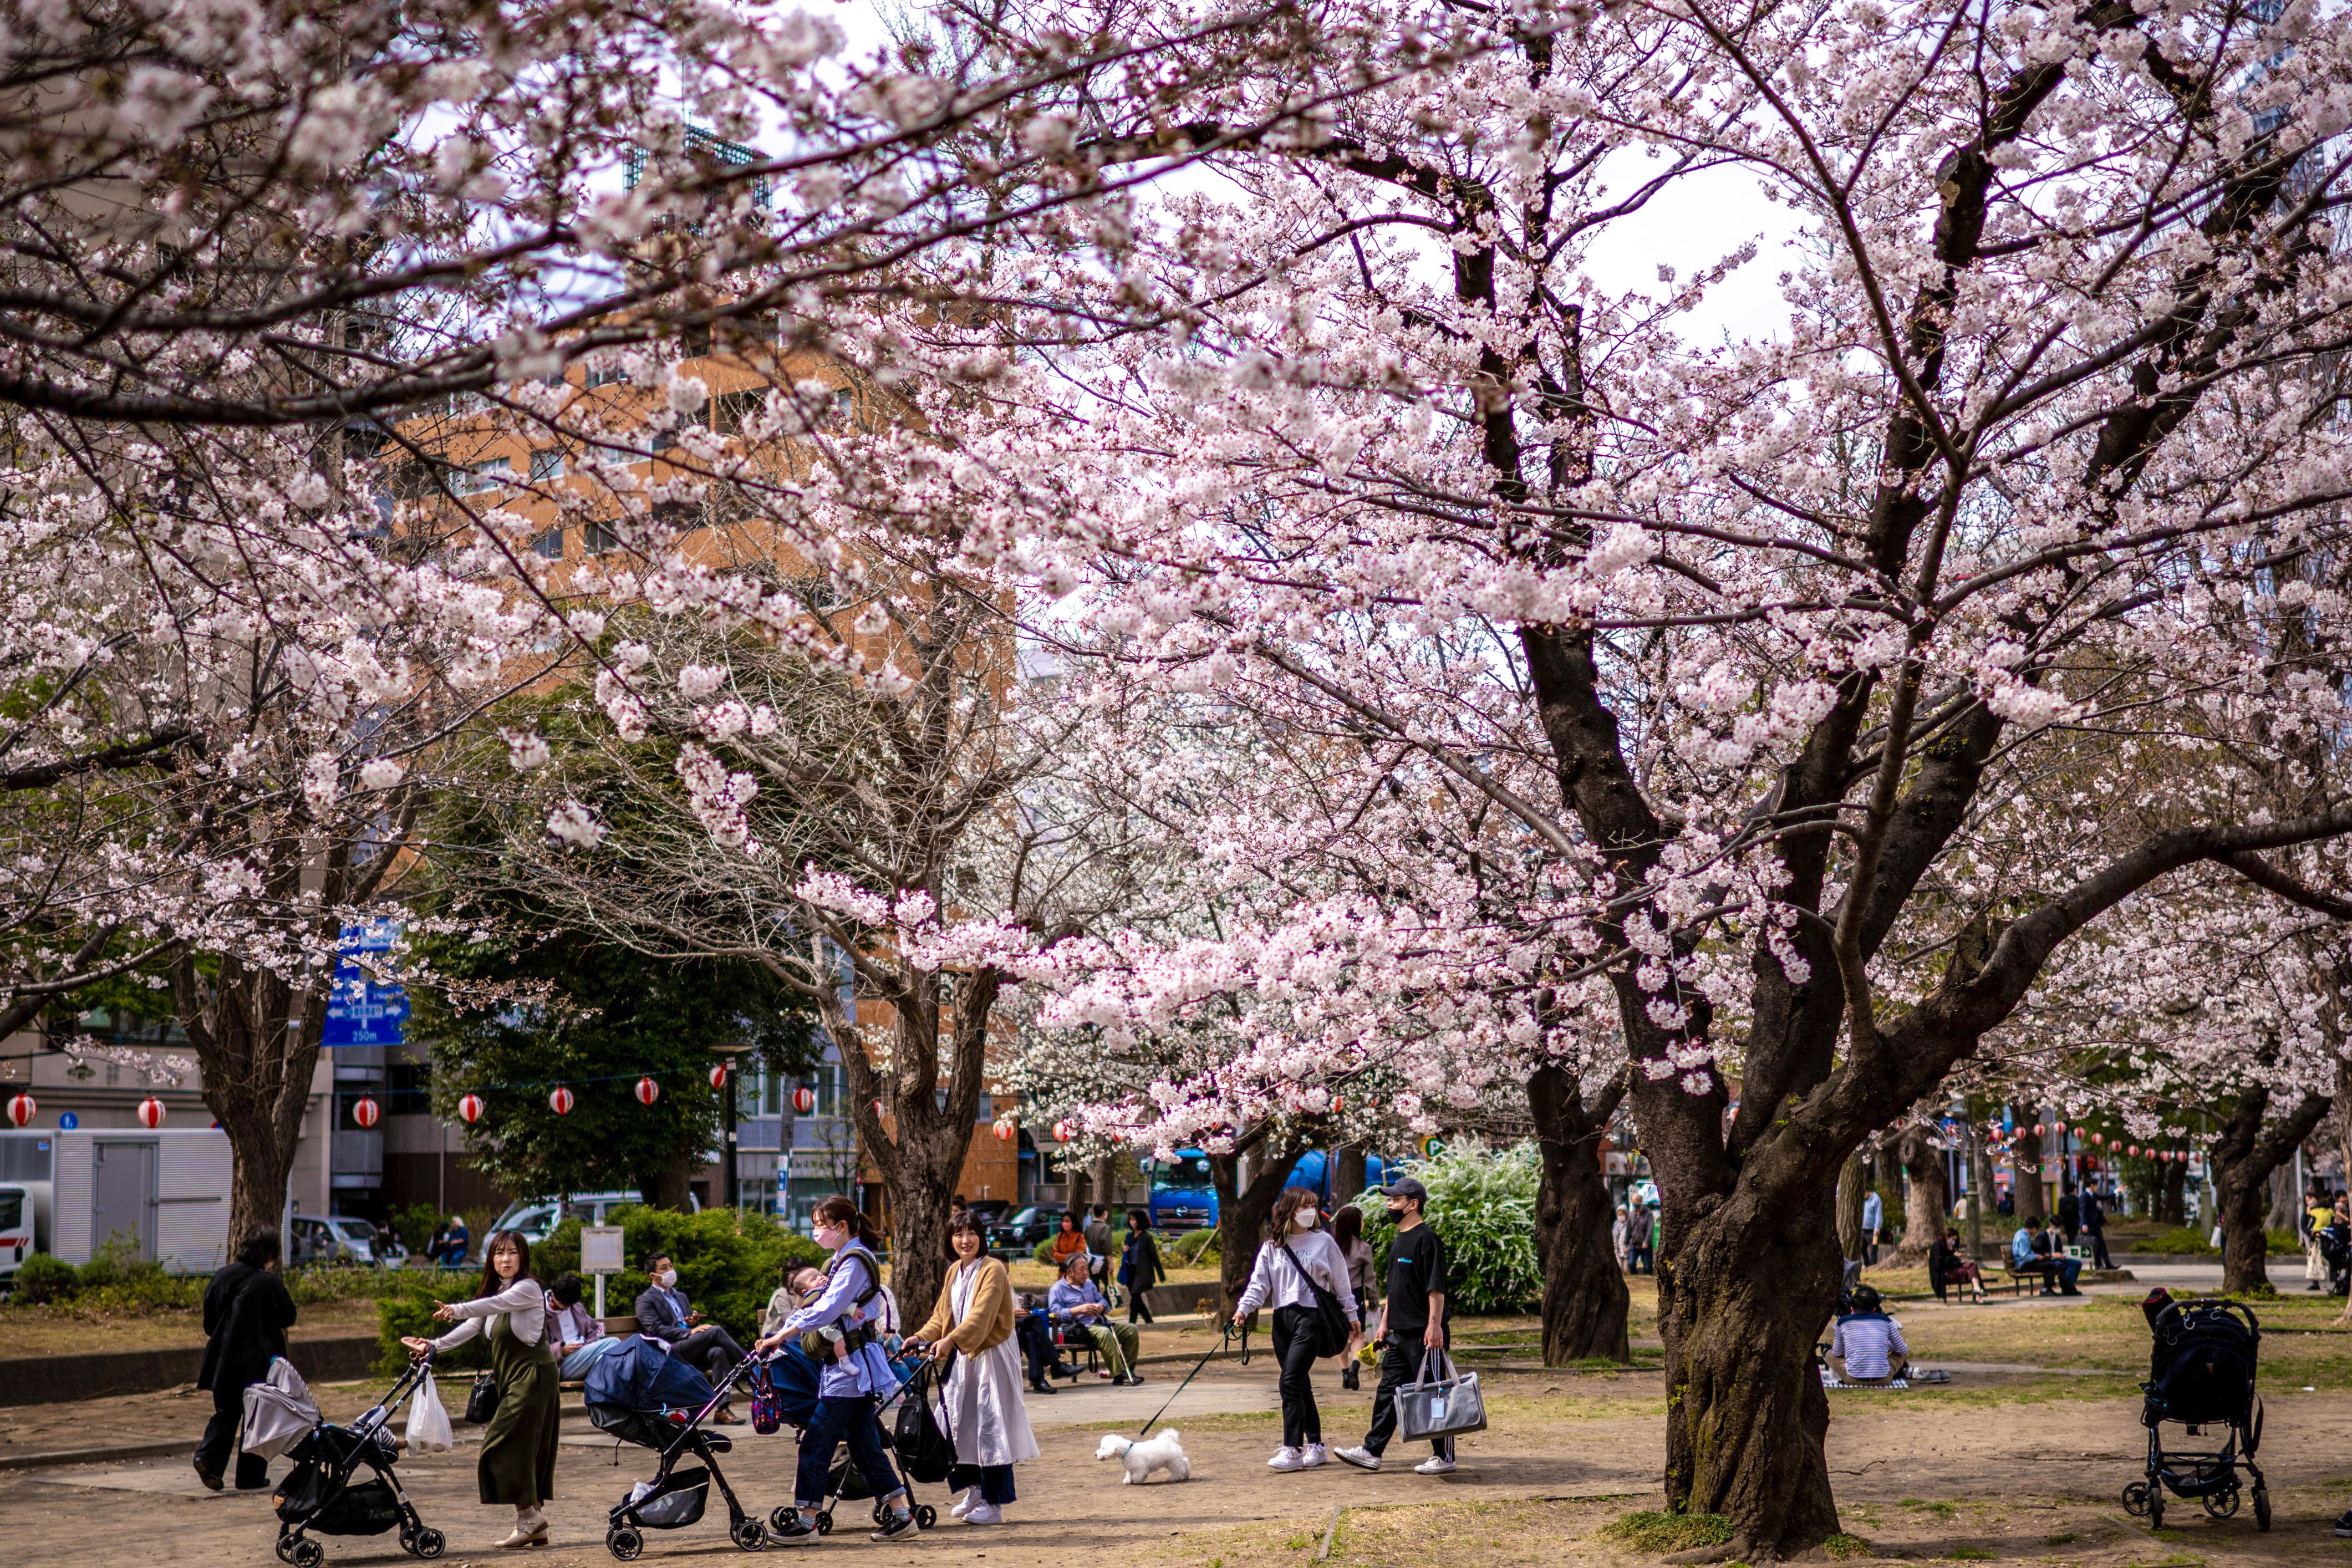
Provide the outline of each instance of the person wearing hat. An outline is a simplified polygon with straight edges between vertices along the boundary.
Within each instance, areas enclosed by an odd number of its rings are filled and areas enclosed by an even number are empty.
[[[1852,1311],[1837,1320],[1829,1355],[1841,1363],[1843,1380],[1848,1384],[1900,1384],[1908,1377],[1907,1349],[1898,1323],[1884,1312],[1880,1293],[1867,1285],[1857,1287],[1849,1297]]]
[[[1397,1426],[1396,1390],[1417,1378],[1426,1355],[1450,1345],[1447,1263],[1444,1245],[1423,1217],[1428,1194],[1423,1184],[1407,1175],[1379,1189],[1396,1227],[1381,1333],[1381,1373],[1370,1427],[1361,1447],[1338,1449],[1333,1456],[1356,1468],[1376,1471]],[[1418,1474],[1441,1476],[1456,1468],[1453,1439],[1433,1439],[1432,1456],[1413,1468]]]

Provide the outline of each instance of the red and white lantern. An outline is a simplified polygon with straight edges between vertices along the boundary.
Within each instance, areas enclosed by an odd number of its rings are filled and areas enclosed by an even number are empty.
[[[2044,1134],[2044,1125],[2041,1123],[2035,1123],[2032,1129],[2033,1135],[2038,1138]]]
[[[656,1103],[660,1094],[659,1086],[649,1075],[637,1080],[633,1091],[635,1097],[641,1103],[649,1107]]]
[[[353,1122],[362,1130],[372,1128],[380,1118],[381,1110],[378,1103],[369,1097],[363,1097],[352,1103],[352,1115]]]
[[[2090,1140],[2094,1146],[2104,1147],[2105,1141],[2103,1133],[2094,1132],[2090,1134]]]
[[[469,1092],[460,1098],[457,1108],[461,1120],[469,1124],[478,1122],[485,1112],[485,1103],[479,1096]]]
[[[10,1098],[6,1107],[8,1119],[13,1125],[21,1128],[29,1124],[37,1112],[37,1103],[30,1094],[20,1092]]]
[[[871,1101],[874,1115],[878,1120],[885,1116],[885,1107],[884,1102],[879,1097]]]
[[[2139,1146],[2135,1144],[2127,1146],[2126,1152],[2130,1157],[2138,1157],[2141,1152]]]
[[[1012,1141],[1016,1135],[1017,1131],[1014,1124],[1007,1121],[997,1121],[992,1128],[994,1137],[1000,1141]]]
[[[2064,1122],[2061,1121],[2054,1124],[2053,1131],[2057,1136],[2063,1138],[2067,1131],[2067,1126]]]
[[[803,1084],[794,1089],[792,1098],[792,1104],[796,1114],[806,1115],[814,1110],[817,1099],[812,1088]]]
[[[136,1108],[136,1117],[142,1126],[152,1130],[160,1127],[165,1120],[166,1109],[160,1100],[151,1096],[142,1100]]]
[[[552,1110],[559,1115],[568,1114],[577,1101],[574,1094],[568,1088],[557,1087],[549,1097],[548,1103]]]
[[[709,1074],[709,1080],[714,1090],[723,1090],[730,1075],[731,1069],[728,1063],[722,1062],[713,1067]]]
[[[1068,1142],[1072,1136],[1072,1126],[1066,1121],[1058,1121],[1054,1124],[1052,1131],[1055,1141],[1058,1142]]]

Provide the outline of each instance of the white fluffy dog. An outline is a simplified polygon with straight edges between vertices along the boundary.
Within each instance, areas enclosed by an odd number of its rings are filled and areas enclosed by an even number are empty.
[[[1119,1458],[1124,1466],[1123,1484],[1143,1484],[1156,1472],[1164,1471],[1171,1481],[1188,1481],[1192,1473],[1189,1460],[1181,1448],[1179,1432],[1168,1428],[1141,1443],[1115,1433],[1104,1436],[1096,1452],[1097,1460]]]

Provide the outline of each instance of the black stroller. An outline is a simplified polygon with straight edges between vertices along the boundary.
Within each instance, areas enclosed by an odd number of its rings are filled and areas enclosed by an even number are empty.
[[[746,1552],[763,1551],[770,1542],[762,1523],[745,1510],[717,1463],[717,1456],[732,1450],[730,1436],[703,1427],[751,1363],[740,1363],[715,1390],[700,1374],[671,1356],[659,1345],[635,1337],[595,1362],[584,1384],[587,1412],[592,1424],[619,1439],[656,1451],[660,1460],[654,1478],[635,1487],[608,1514],[607,1548],[617,1560],[632,1561],[643,1552],[646,1530],[680,1529],[700,1521],[712,1483],[718,1487],[730,1510],[730,1537]],[[687,1457],[701,1462],[681,1467]]]
[[[2150,1380],[2143,1384],[2143,1423],[2149,1431],[2146,1479],[2125,1487],[2121,1500],[2127,1512],[2162,1527],[2166,1492],[2198,1500],[2213,1520],[2231,1518],[2241,1507],[2241,1468],[2251,1478],[2253,1514],[2258,1530],[2268,1531],[2273,1514],[2264,1479],[2253,1458],[2262,1436],[2263,1407],[2255,1388],[2260,1331],[2254,1313],[2240,1302],[2212,1299],[2175,1300],[2160,1289],[2142,1302],[2155,1335]],[[2161,1428],[2166,1422],[2182,1423],[2189,1437],[2202,1436],[2207,1426],[2221,1427],[2219,1448],[2205,1452],[2165,1452]]]
[[[754,1375],[765,1380],[763,1398],[772,1403],[765,1413],[758,1400],[753,1405],[755,1428],[769,1430],[779,1425],[803,1429],[813,1418],[819,1384],[819,1366],[790,1342],[759,1368]],[[870,1514],[877,1526],[884,1521],[887,1510],[850,1458],[845,1442],[837,1445],[828,1467],[827,1491],[815,1523],[820,1535],[829,1535],[835,1530],[835,1510],[839,1502],[870,1500]],[[890,1363],[898,1380],[898,1391],[882,1401],[882,1411],[906,1396],[924,1362],[920,1356],[904,1353]],[[931,1504],[916,1503],[912,1506],[919,1528],[929,1531],[936,1524],[937,1511]],[[882,1444],[903,1471],[889,1422],[882,1423]],[[773,1509],[770,1523],[781,1532],[793,1510],[790,1503]],[[900,1478],[908,1484],[911,1502],[914,1475]]]
[[[2315,1237],[2329,1274],[2328,1289],[2332,1294],[2346,1295],[2352,1292],[2352,1226],[2332,1223],[2315,1229]]]
[[[280,1528],[275,1549],[279,1559],[296,1568],[320,1568],[325,1550],[309,1532],[342,1536],[377,1535],[397,1528],[401,1548],[422,1560],[439,1558],[446,1547],[443,1532],[424,1525],[403,1489],[394,1469],[399,1447],[388,1425],[392,1414],[421,1381],[431,1364],[428,1359],[413,1362],[378,1402],[346,1426],[322,1423],[288,1453],[295,1467],[275,1496]],[[362,1468],[370,1473],[367,1479],[354,1480]]]

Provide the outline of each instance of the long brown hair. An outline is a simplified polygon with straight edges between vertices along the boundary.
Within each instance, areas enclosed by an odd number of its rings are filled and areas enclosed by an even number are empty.
[[[1271,1238],[1278,1243],[1287,1237],[1292,1218],[1298,1210],[1308,1205],[1319,1203],[1319,1194],[1313,1189],[1295,1185],[1285,1188],[1278,1197],[1270,1218]]]
[[[845,1224],[850,1227],[852,1237],[877,1253],[883,1242],[869,1217],[848,1197],[839,1194],[832,1194],[819,1201],[813,1209],[813,1218],[831,1224]]]
[[[1360,1239],[1364,1216],[1360,1207],[1353,1204],[1343,1205],[1331,1217],[1331,1236],[1344,1256],[1350,1245]]]
[[[477,1297],[492,1296],[508,1288],[512,1282],[504,1279],[498,1274],[494,1260],[495,1255],[501,1247],[509,1246],[518,1252],[520,1262],[515,1279],[531,1279],[529,1240],[519,1231],[511,1229],[495,1232],[484,1245],[482,1279]]]

